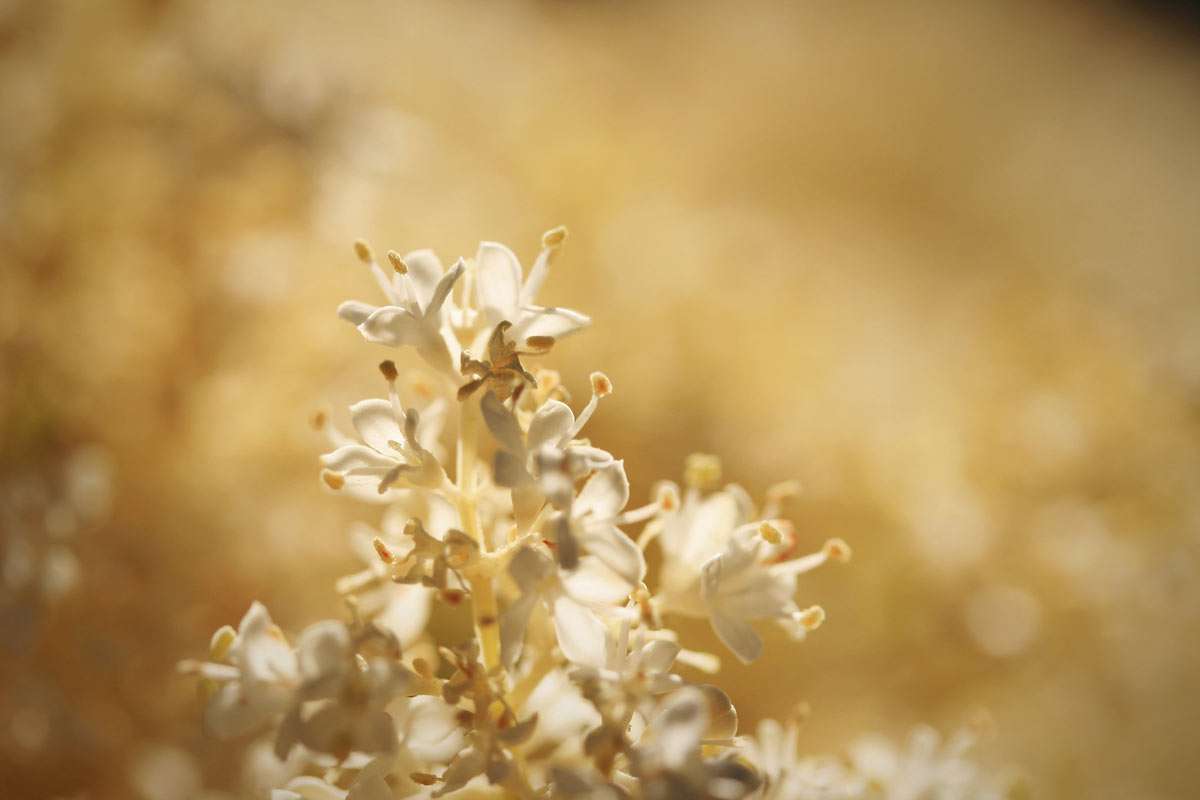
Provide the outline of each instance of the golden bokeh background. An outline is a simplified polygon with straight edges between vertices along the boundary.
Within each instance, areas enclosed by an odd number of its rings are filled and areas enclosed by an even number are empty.
[[[173,669],[260,598],[289,631],[340,611],[331,580],[352,567],[345,529],[375,513],[321,491],[310,415],[378,392],[377,350],[332,314],[341,299],[374,295],[349,246],[357,236],[400,251],[431,245],[447,260],[496,238],[530,259],[543,229],[565,223],[572,233],[544,295],[594,315],[593,330],[560,344],[549,361],[581,395],[591,369],[605,369],[618,389],[588,428],[593,439],[626,460],[638,503],[693,450],[721,454],[727,476],[759,494],[774,481],[798,477],[806,489],[788,509],[809,543],[840,535],[855,547],[855,562],[805,578],[798,600],[826,606],[829,623],[801,646],[771,636],[765,660],[721,677],[748,725],[805,699],[813,709],[802,743],[814,752],[837,751],[859,732],[901,734],[923,720],[948,730],[985,716],[992,721],[981,758],[1020,769],[1034,797],[1190,798],[1200,781],[1194,738],[1200,719],[1200,37],[1189,20],[1128,5],[1069,3],[632,3],[6,2],[0,3],[0,496],[4,504],[0,684],[0,796],[186,800],[239,786],[238,747],[204,740],[192,684]],[[714,646],[705,626],[688,625],[687,644]]]

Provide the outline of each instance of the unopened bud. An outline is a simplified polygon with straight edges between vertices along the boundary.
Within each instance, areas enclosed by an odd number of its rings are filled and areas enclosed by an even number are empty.
[[[363,240],[359,239],[354,242],[354,247],[355,253],[359,260],[366,264],[370,264],[374,262],[374,255],[369,245]]]
[[[390,383],[394,382],[398,376],[398,371],[394,362],[390,360],[384,360],[379,365],[379,369],[384,378]]]
[[[408,266],[399,253],[394,250],[387,251],[387,257],[395,272],[402,275],[409,272]]]
[[[823,547],[823,550],[828,558],[844,563],[850,561],[853,552],[849,545],[843,540],[839,538],[833,538],[826,541]]]

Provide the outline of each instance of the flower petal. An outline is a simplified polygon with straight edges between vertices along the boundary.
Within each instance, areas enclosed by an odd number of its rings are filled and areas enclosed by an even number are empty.
[[[584,606],[564,594],[556,597],[553,603],[553,617],[559,645],[566,657],[575,664],[603,668],[605,661],[605,638],[606,630],[603,622]]]
[[[363,324],[378,307],[363,302],[351,300],[341,303],[336,311],[339,317],[350,322],[356,326]]]
[[[710,614],[710,621],[714,631],[722,642],[744,663],[749,664],[758,658],[761,654],[763,646],[762,641],[750,625],[746,622],[724,614],[717,610],[712,610]]]
[[[591,317],[573,310],[564,308],[538,308],[531,310],[527,308],[522,311],[523,318],[520,324],[515,325],[511,335],[515,338],[526,339],[537,336],[561,339],[591,325]]]
[[[639,667],[647,672],[660,673],[670,671],[681,648],[676,642],[660,639],[656,639],[646,644],[639,653]]]
[[[395,466],[397,460],[364,445],[358,444],[352,444],[340,447],[333,451],[322,455],[320,460],[324,466],[334,472],[343,473],[353,470],[375,469],[385,471]]]
[[[366,340],[395,347],[421,344],[426,338],[421,321],[417,320],[405,309],[398,306],[384,306],[374,310],[365,320],[358,325],[358,329]]]
[[[406,254],[403,258],[420,308],[424,310],[428,307],[437,285],[445,271],[439,257],[430,249],[421,249]]]
[[[616,460],[597,470],[585,483],[573,505],[572,512],[576,517],[590,514],[592,518],[600,520],[612,520],[625,506],[629,500],[630,488],[623,461]]]
[[[575,421],[575,417],[568,405],[556,400],[547,400],[534,414],[530,422],[527,438],[528,451],[536,453],[546,444],[558,445],[571,429]]]
[[[406,443],[405,437],[390,402],[382,399],[367,399],[354,404],[350,408],[353,424],[363,442],[382,454],[389,455],[396,452],[388,442]],[[393,461],[398,460],[398,456],[393,456]]]
[[[479,306],[486,316],[489,325],[495,325],[504,319],[516,323],[519,309],[519,297],[521,286],[521,269],[517,257],[504,245],[492,242],[481,242],[475,261],[476,279],[476,295]]]
[[[297,656],[301,679],[307,684],[315,684],[327,681],[337,682],[350,666],[351,644],[350,632],[343,623],[333,620],[326,620],[311,625],[303,631],[297,641]]]

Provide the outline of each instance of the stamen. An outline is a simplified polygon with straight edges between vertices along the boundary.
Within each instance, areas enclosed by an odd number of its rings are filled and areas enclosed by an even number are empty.
[[[843,563],[849,562],[852,556],[853,552],[849,545],[843,540],[839,538],[831,538],[825,542],[823,549],[824,553],[830,558]]]
[[[395,272],[401,275],[407,275],[409,271],[408,267],[406,263],[398,252],[390,249],[387,253],[387,257]]]
[[[548,249],[555,249],[560,248],[568,235],[568,229],[564,226],[558,226],[544,233],[542,237],[542,246]]]
[[[764,540],[771,544],[777,545],[782,542],[782,536],[779,530],[768,522],[762,522],[759,527],[759,534]]]
[[[394,383],[398,377],[398,371],[394,362],[390,360],[384,360],[379,365],[380,372],[389,383]]]
[[[596,372],[591,375],[592,394],[588,402],[580,413],[575,422],[560,442],[564,443],[576,437],[593,415],[601,398],[609,395],[612,391],[612,382],[602,373]]]
[[[658,495],[658,502],[663,512],[672,512],[678,509],[681,503],[678,490],[673,484],[665,483],[659,488]]]
[[[410,780],[420,785],[427,786],[435,785],[442,780],[433,774],[422,772],[412,772],[409,776]]]
[[[356,255],[361,262],[367,265],[372,265],[375,261],[373,251],[369,245],[365,240],[359,239],[354,242],[354,250]]]
[[[326,469],[321,472],[321,477],[328,487],[336,491],[342,489],[345,484],[345,478],[340,474]]]
[[[613,393],[613,384],[607,375],[599,370],[590,374],[590,380],[593,393],[600,398],[606,397]]]
[[[526,339],[526,349],[525,354],[534,355],[539,355],[544,354],[550,351],[554,345],[556,340],[552,337],[548,336],[531,336]]]
[[[794,616],[795,621],[801,625],[806,631],[813,631],[820,627],[826,618],[826,613],[822,607],[814,605],[802,611],[796,612]]]
[[[316,411],[311,418],[311,423],[314,429],[318,431],[323,431],[328,421],[326,413],[323,411]]]
[[[685,462],[684,477],[685,482],[689,488],[704,490],[713,489],[720,480],[722,472],[720,459],[715,455],[699,453],[693,453],[687,457]]]

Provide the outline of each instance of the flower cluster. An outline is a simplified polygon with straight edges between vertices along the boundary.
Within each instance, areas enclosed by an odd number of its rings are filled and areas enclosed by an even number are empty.
[[[764,646],[755,625],[771,619],[799,640],[823,623],[824,611],[795,603],[798,577],[829,561],[848,561],[851,548],[836,538],[809,548],[781,511],[792,485],[775,486],[759,505],[738,485],[722,485],[718,459],[700,454],[687,459],[681,484],[660,482],[647,503],[632,508],[625,462],[587,439],[584,430],[614,386],[604,373],[592,372],[588,402],[575,408],[557,373],[532,363],[591,321],[579,311],[537,304],[536,297],[565,239],[562,228],[548,232],[527,276],[512,250],[489,241],[447,269],[432,251],[390,252],[382,264],[364,242],[354,248],[383,293],[383,305],[346,301],[337,310],[368,341],[414,355],[420,363],[402,371],[390,357],[379,365],[387,393],[349,407],[350,434],[322,414],[315,421],[331,442],[320,475],[329,490],[383,507],[378,528],[354,530],[352,543],[364,566],[337,584],[347,602],[348,620],[317,622],[290,641],[262,605],[253,604],[236,630],[225,626],[214,635],[207,660],[183,662],[182,669],[199,677],[206,696],[205,725],[218,737],[266,734],[286,772],[273,800],[378,800],[401,797],[490,796],[585,798],[787,798],[868,796],[909,779],[905,770],[800,759],[793,730],[765,723],[757,737],[739,737],[734,703],[717,686],[690,683],[674,671],[680,664],[715,673],[720,656],[688,649],[669,624],[680,617],[706,618],[725,647],[743,663],[757,659]],[[427,625],[434,602],[469,613],[473,634],[464,641],[441,641]],[[661,566],[650,580],[644,551],[657,546]],[[925,784],[959,790],[936,774]]]

